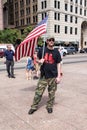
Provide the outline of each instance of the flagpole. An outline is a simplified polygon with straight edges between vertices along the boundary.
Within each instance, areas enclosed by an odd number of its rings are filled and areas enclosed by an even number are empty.
[[[46,33],[44,35],[44,41],[42,53],[42,59],[44,57],[44,53],[45,47],[46,38],[47,30],[47,26],[46,28]],[[47,21],[48,21],[48,20],[47,19]],[[47,23],[48,25],[48,22]]]
[[[44,57],[44,53],[45,47],[46,35],[46,34],[45,32],[44,38],[44,42],[42,52],[42,59]]]

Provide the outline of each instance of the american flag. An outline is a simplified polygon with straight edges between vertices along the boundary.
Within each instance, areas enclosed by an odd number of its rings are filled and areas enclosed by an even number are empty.
[[[22,57],[29,56],[33,56],[35,49],[37,43],[38,37],[45,33],[46,33],[47,23],[48,17],[48,16],[44,18],[46,19],[44,19],[37,25],[35,29],[32,30],[29,34],[24,40],[25,41],[21,42],[21,44],[16,48],[15,53],[15,60],[17,61],[21,59]]]

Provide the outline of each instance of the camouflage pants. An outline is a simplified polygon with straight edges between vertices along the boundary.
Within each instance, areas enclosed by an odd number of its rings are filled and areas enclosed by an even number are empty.
[[[39,80],[39,81],[36,89],[34,98],[33,103],[31,107],[33,109],[37,109],[39,102],[40,102],[45,89],[46,89],[47,85],[48,87],[48,99],[46,108],[52,108],[54,103],[55,95],[55,93],[57,89],[57,85],[55,81],[55,78],[53,78],[45,79],[44,77]]]

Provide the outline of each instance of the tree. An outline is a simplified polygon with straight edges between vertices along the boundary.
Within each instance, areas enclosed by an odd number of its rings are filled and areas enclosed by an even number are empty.
[[[23,34],[21,34],[20,30],[16,29],[6,29],[1,31],[0,29],[0,43],[10,43],[15,45],[13,46],[18,46],[21,42],[22,41],[26,38],[29,33],[33,30],[33,26],[29,26],[24,29]],[[43,40],[40,36],[38,40],[38,46],[42,46],[43,44]]]
[[[40,47],[43,46],[43,38],[39,37],[38,40],[38,44],[36,44]]]
[[[33,27],[31,26],[29,26],[25,28],[22,35],[22,40],[24,40],[29,33],[33,30]]]
[[[21,35],[19,30],[17,29],[6,29],[2,31],[0,31],[0,43],[8,43],[15,44],[16,40],[22,37],[21,36]]]

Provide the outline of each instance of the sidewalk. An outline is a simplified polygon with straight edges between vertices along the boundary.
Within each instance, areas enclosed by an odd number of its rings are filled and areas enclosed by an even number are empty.
[[[87,130],[87,63],[79,63],[77,64],[65,64],[63,65],[64,75],[60,85],[58,85],[58,89],[56,93],[56,97],[55,101],[54,110],[52,114],[48,114],[45,108],[46,103],[47,99],[47,90],[46,90],[40,103],[39,108],[33,115],[29,115],[27,114],[30,107],[32,103],[37,82],[37,80],[26,80],[25,75],[25,70],[23,69],[19,70],[15,70],[15,73],[16,79],[10,79],[7,77],[7,73],[4,71],[0,72],[0,130]]]

